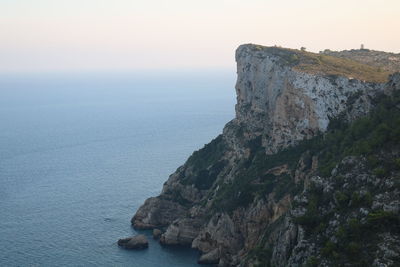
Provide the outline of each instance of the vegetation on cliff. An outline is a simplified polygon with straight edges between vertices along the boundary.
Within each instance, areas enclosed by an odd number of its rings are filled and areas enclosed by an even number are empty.
[[[330,175],[334,167],[344,158],[351,155],[367,157],[374,173],[381,176],[388,173],[399,164],[399,159],[393,159],[389,161],[381,162],[374,155],[384,148],[390,148],[400,144],[400,110],[398,106],[400,102],[399,91],[393,97],[383,96],[377,100],[379,103],[376,109],[368,116],[360,119],[350,124],[346,123],[342,117],[332,120],[327,133],[317,136],[310,140],[304,140],[294,147],[290,147],[272,155],[266,155],[260,144],[260,140],[256,140],[249,146],[253,154],[242,164],[240,174],[230,183],[222,184],[216,199],[213,204],[216,211],[231,211],[240,206],[247,206],[258,196],[266,196],[273,191],[277,200],[285,194],[293,194],[302,189],[295,185],[293,178],[297,165],[302,155],[306,157],[307,164],[311,164],[312,156],[318,156],[318,170],[317,174],[325,177]],[[277,175],[268,171],[278,166],[288,166],[286,171]],[[207,146],[203,150],[208,151]]]
[[[295,209],[303,208],[305,212],[300,216],[294,217],[294,222],[302,226],[306,232],[306,239],[317,245],[315,253],[307,259],[308,266],[317,266],[322,263],[336,266],[348,264],[355,266],[366,266],[372,263],[376,257],[376,253],[387,234],[394,236],[400,236],[400,216],[395,206],[392,211],[389,207],[384,208],[378,205],[376,200],[377,196],[388,195],[397,202],[400,185],[400,92],[396,91],[392,96],[381,96],[377,101],[378,105],[369,115],[350,124],[345,123],[340,118],[333,120],[327,133],[303,142],[299,145],[276,154],[274,158],[281,158],[280,164],[291,162],[284,159],[289,151],[299,160],[301,154],[306,152],[318,158],[318,171],[314,174],[322,176],[318,182],[311,181],[307,187],[302,186],[301,190],[306,189],[302,195],[307,201],[297,201],[293,203]],[[270,266],[271,252],[273,244],[269,243],[267,238],[263,238],[257,247],[253,249],[249,256],[255,258],[259,266]],[[400,262],[400,254],[395,254],[391,260],[395,262]],[[380,182],[389,183],[389,186],[381,185]],[[291,193],[290,186],[285,191]],[[331,227],[334,221],[337,227]],[[266,229],[267,234],[271,229]]]

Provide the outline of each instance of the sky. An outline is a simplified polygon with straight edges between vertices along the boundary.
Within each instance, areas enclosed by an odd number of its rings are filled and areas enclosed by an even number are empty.
[[[400,53],[400,0],[394,0],[195,0],[0,0],[0,72],[96,71],[167,70],[196,69],[235,69],[234,51],[242,43],[253,43],[271,46],[276,45],[293,48],[305,47],[310,51],[317,52],[324,49],[339,50],[359,48],[362,43],[367,48]]]

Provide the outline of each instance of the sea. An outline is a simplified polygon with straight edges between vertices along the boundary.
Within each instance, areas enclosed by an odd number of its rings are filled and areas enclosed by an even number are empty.
[[[173,247],[163,247],[153,240],[150,231],[137,232],[130,226],[130,219],[146,198],[160,194],[164,181],[195,151],[199,149],[222,132],[223,126],[234,117],[235,93],[235,72],[230,70],[205,70],[197,71],[183,70],[179,71],[160,71],[60,73],[16,73],[0,74],[0,266],[157,266],[164,267],[197,266],[198,252],[189,248]],[[132,251],[119,248],[116,240],[140,233],[147,235],[150,243],[148,250]]]

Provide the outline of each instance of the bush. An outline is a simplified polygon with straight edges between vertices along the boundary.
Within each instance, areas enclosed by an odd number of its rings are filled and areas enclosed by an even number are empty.
[[[367,158],[369,166],[372,168],[373,168],[377,167],[380,162],[379,161],[377,157],[373,155],[369,155]]]
[[[314,267],[318,266],[320,262],[319,261],[317,257],[313,256],[312,256],[309,258],[308,259],[305,266],[308,267]]]
[[[398,158],[394,160],[394,164],[396,169],[399,170],[400,168],[400,158]]]
[[[347,207],[349,200],[349,196],[344,193],[340,192],[336,192],[335,197],[340,207],[343,208]]]
[[[360,240],[363,233],[363,226],[358,220],[353,218],[354,219],[350,219],[348,223],[348,234],[351,240],[355,240],[358,241]]]
[[[334,256],[337,248],[336,249],[336,244],[330,241],[327,241],[321,251],[322,255],[326,257],[330,257]]]
[[[375,168],[373,171],[373,174],[381,178],[385,176],[386,174],[386,170],[383,168],[381,167],[377,167],[379,168]]]
[[[255,258],[257,261],[256,267],[266,267],[270,266],[270,261],[272,257],[272,250],[268,248],[261,245],[258,245],[250,251],[248,255],[250,259],[251,258]]]
[[[361,195],[357,192],[353,192],[351,199],[351,203],[352,207],[359,207],[363,206],[365,207],[369,207],[371,206],[373,201],[371,193],[367,192],[365,195]]]
[[[373,212],[368,215],[367,220],[369,225],[375,227],[381,227],[387,225],[389,225],[399,227],[399,216],[392,212],[384,211],[385,210],[381,210],[379,211]]]
[[[354,242],[350,242],[347,246],[346,248],[346,252],[350,258],[357,259],[361,251],[361,245],[358,243]]]
[[[226,166],[227,162],[221,159],[226,151],[227,147],[223,139],[222,134],[209,143],[205,145],[202,149],[194,152],[191,157],[187,160],[187,165],[193,168],[193,174],[188,176],[182,175],[181,179],[181,183],[187,185],[194,184],[197,189],[204,190],[209,189],[213,184],[219,174],[223,169]]]
[[[364,204],[368,207],[370,207],[371,206],[373,202],[373,198],[370,192],[368,192],[363,196]]]

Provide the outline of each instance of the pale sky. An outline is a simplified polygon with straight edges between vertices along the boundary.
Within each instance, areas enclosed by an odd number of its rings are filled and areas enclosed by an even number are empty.
[[[337,50],[359,48],[362,42],[366,48],[400,53],[400,0],[189,0],[0,0],[0,72],[83,71],[115,71],[161,69],[188,69],[235,68],[234,51],[242,43],[253,43],[298,48],[305,46],[307,50],[317,52],[326,48]]]

